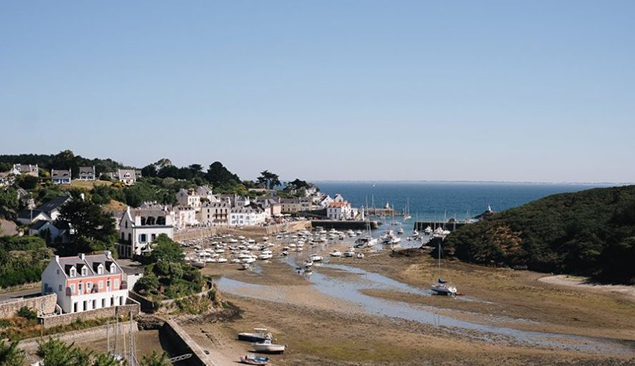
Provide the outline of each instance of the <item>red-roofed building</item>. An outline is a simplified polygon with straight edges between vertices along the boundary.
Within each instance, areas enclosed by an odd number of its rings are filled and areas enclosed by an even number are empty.
[[[353,211],[351,206],[348,201],[343,201],[339,202],[332,202],[328,204],[327,211],[327,215],[329,219],[334,220],[348,220],[353,218]]]

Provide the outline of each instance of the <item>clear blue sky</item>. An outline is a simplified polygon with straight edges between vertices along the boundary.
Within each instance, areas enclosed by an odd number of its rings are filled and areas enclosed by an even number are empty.
[[[283,179],[456,180],[635,182],[635,1],[586,0],[414,1],[384,0],[193,1],[46,1],[2,0],[0,10],[0,153],[56,153],[67,148],[85,157],[109,157],[139,167],[168,156],[176,165],[220,161],[247,180],[266,168],[280,174]]]

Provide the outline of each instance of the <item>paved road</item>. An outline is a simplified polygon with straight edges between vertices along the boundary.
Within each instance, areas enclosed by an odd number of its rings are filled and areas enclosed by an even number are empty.
[[[29,296],[36,295],[40,293],[40,289],[41,288],[37,287],[35,288],[18,291],[5,293],[0,293],[0,301],[8,300],[8,299],[24,297]]]

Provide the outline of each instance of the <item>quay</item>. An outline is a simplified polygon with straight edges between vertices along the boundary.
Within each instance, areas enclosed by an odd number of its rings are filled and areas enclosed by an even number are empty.
[[[372,231],[378,229],[380,222],[376,221],[356,221],[334,220],[311,220],[312,228],[321,227],[327,229],[331,229],[358,230],[366,230],[369,224]]]

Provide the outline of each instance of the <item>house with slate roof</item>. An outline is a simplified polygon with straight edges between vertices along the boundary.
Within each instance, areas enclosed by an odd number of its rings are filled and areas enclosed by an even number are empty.
[[[128,289],[125,273],[113,258],[111,252],[107,251],[102,254],[92,255],[79,254],[78,256],[64,257],[55,256],[43,272],[41,278],[43,294],[55,293],[57,297],[57,303],[64,313],[74,313],[126,304],[128,293]]]
[[[71,170],[60,170],[52,169],[51,172],[51,179],[53,183],[58,184],[70,184],[71,182]]]

